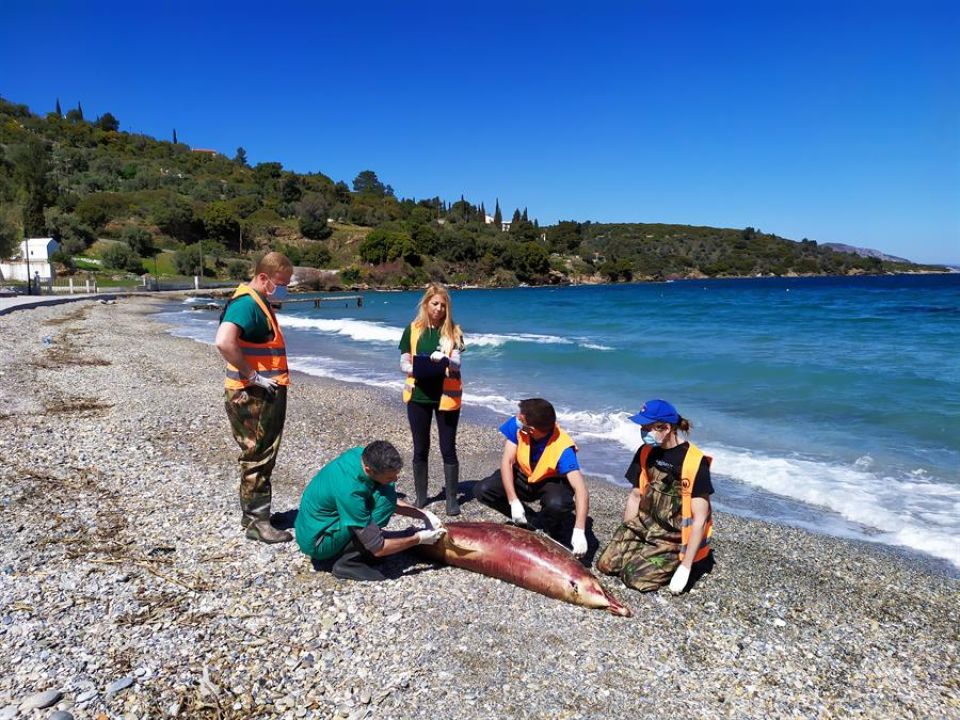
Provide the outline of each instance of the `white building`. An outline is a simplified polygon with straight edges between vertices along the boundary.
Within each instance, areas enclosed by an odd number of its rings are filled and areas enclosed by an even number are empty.
[[[28,277],[32,279],[38,275],[43,280],[50,280],[53,276],[53,269],[50,260],[51,255],[60,250],[60,244],[52,238],[30,238],[20,242],[19,254],[0,263],[0,271],[6,280],[14,280],[27,281]]]

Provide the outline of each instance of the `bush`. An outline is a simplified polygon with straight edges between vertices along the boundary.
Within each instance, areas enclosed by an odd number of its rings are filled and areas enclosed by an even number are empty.
[[[302,254],[301,262],[305,265],[316,268],[328,267],[332,260],[332,256],[328,248],[319,243],[312,243]]]
[[[141,258],[132,250],[130,246],[124,243],[119,243],[110,246],[102,252],[102,260],[106,268],[124,270],[135,273],[142,273],[143,271]]]
[[[237,281],[249,279],[251,271],[250,263],[244,260],[238,260],[231,260],[226,267],[226,271],[229,278]]]
[[[142,257],[152,254],[154,247],[153,238],[150,232],[144,229],[134,225],[126,225],[121,234],[121,239],[126,242],[134,253]]]

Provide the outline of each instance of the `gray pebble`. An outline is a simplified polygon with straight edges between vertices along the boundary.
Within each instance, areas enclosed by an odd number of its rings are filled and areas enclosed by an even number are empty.
[[[49,720],[74,720],[74,716],[70,713],[62,710],[54,713],[49,717]]]
[[[115,681],[108,686],[106,690],[106,694],[114,694],[123,690],[129,687],[133,684],[134,680],[132,676],[126,676]]]
[[[48,690],[31,696],[26,699],[20,704],[19,709],[22,713],[30,710],[47,708],[58,702],[62,697],[62,692],[55,690]]]
[[[92,699],[96,697],[98,693],[96,689],[90,689],[81,693],[76,697],[76,701],[78,704],[87,702]]]

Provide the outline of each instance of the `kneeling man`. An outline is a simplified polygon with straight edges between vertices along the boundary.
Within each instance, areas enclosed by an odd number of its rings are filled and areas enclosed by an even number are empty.
[[[556,424],[556,414],[552,404],[542,398],[531,398],[519,402],[519,414],[503,423],[499,429],[505,438],[500,470],[478,482],[474,489],[474,495],[480,502],[511,516],[514,523],[523,526],[527,524],[524,502],[540,501],[547,531],[555,537],[560,534],[571,510],[575,510],[574,528],[570,542],[574,556],[583,556],[588,550],[585,532],[589,506],[588,491],[578,462],[575,442]]]
[[[296,539],[301,551],[317,561],[336,559],[331,570],[337,578],[360,580],[383,580],[384,576],[374,565],[377,559],[423,544],[435,544],[446,532],[435,516],[418,509],[397,498],[395,484],[403,460],[395,447],[387,441],[375,441],[363,448],[357,447],[345,452],[322,468],[313,478],[304,491],[295,524]],[[433,525],[433,529],[399,533],[383,531],[395,512],[401,515],[419,518],[427,517]]]

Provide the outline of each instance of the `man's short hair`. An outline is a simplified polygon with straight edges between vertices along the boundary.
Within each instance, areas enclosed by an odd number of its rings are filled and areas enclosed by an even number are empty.
[[[364,449],[361,457],[362,461],[373,475],[392,470],[399,471],[402,467],[403,462],[400,453],[390,442],[380,440],[369,443]]]
[[[279,252],[271,251],[262,257],[257,264],[254,273],[254,277],[262,273],[271,277],[276,273],[282,271],[293,271],[293,265],[290,259],[285,255]]]
[[[554,408],[551,403],[544,399],[540,398],[528,398],[520,401],[519,406],[520,413],[524,416],[525,421],[530,425],[540,430],[547,431],[552,430],[556,422],[556,413]]]

